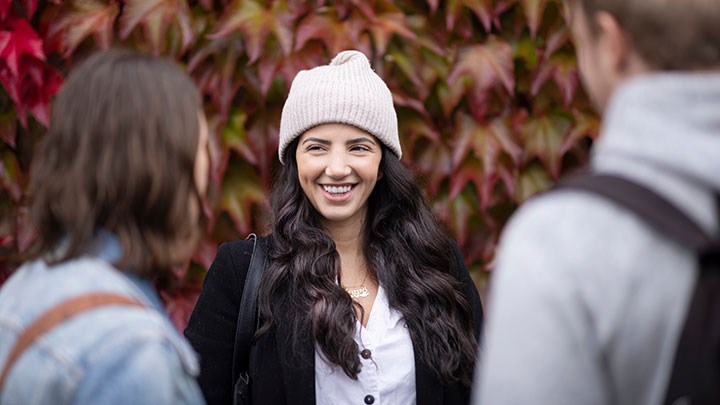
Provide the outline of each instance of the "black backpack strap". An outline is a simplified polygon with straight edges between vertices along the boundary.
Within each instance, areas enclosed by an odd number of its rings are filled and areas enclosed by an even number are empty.
[[[258,292],[262,273],[265,267],[267,252],[265,238],[259,236],[253,233],[248,236],[248,239],[252,239],[254,243],[253,251],[244,285],[238,316],[234,346],[233,369],[233,383],[243,378],[247,385],[248,377],[250,351],[253,336],[257,328],[257,308]]]
[[[693,220],[682,211],[655,192],[643,186],[628,179],[615,175],[599,173],[584,172],[562,179],[555,187],[561,189],[571,188],[588,191],[605,197],[626,208],[662,233],[667,235],[679,243],[697,252],[704,252],[711,249],[714,244],[713,239]]]
[[[683,212],[653,191],[622,177],[606,174],[584,172],[561,180],[555,188],[585,190],[605,197],[626,208],[662,233],[690,249],[697,255],[700,273],[691,298],[678,343],[664,403],[668,405],[682,403],[697,405],[720,404],[720,240],[709,235]],[[720,217],[720,196],[715,195],[716,208]]]

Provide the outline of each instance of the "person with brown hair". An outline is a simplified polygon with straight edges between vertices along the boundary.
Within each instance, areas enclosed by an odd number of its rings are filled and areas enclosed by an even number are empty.
[[[457,246],[431,211],[410,169],[400,161],[402,152],[392,94],[361,51],[343,51],[328,64],[297,73],[282,112],[278,156],[283,165],[271,190],[272,234],[267,237],[267,266],[262,275],[258,296],[260,326],[249,354],[250,402],[257,404],[467,404],[482,320],[480,299]],[[184,333],[202,357],[199,383],[209,404],[226,404],[232,402],[234,342],[239,309],[244,290],[253,245],[252,241],[236,241],[222,245],[205,279],[203,290]]]
[[[647,222],[632,211],[603,196],[576,189],[561,188],[524,203],[503,232],[492,279],[486,339],[473,395],[475,404],[582,404],[651,405],[668,403],[676,351],[699,276],[697,253]],[[720,152],[720,4],[715,0],[574,0],[572,4],[572,26],[582,81],[594,104],[603,115],[602,128],[593,149],[589,166],[594,174],[619,177],[652,191],[678,208],[709,236],[719,234]]]
[[[25,258],[27,262],[12,275],[0,292],[0,404],[72,404],[195,404],[204,402],[195,379],[199,370],[196,354],[168,320],[152,282],[166,282],[172,275],[172,268],[187,260],[199,238],[203,221],[201,199],[206,194],[209,160],[207,147],[208,135],[199,92],[192,81],[174,62],[127,50],[97,52],[72,70],[52,106],[51,126],[33,158],[30,188],[31,207],[30,218],[37,232],[37,239]]]

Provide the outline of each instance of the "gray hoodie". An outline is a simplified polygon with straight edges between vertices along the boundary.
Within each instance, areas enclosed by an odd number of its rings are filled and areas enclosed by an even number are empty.
[[[659,404],[664,398],[675,350],[696,275],[695,257],[687,249],[660,235],[632,214],[596,196],[577,191],[560,191],[533,198],[521,207],[503,232],[491,288],[485,343],[479,365],[473,397],[474,404],[626,404],[630,405]],[[612,98],[590,164],[596,171],[616,173],[643,183],[683,209],[705,229],[717,235],[718,221],[712,194],[720,192],[720,74],[657,73],[636,78],[623,85]]]

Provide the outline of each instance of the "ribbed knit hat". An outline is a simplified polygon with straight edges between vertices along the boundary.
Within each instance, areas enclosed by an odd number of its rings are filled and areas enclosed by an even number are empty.
[[[391,92],[383,81],[372,69],[367,57],[361,52],[350,50],[341,52],[327,65],[299,72],[293,82],[282,112],[279,137],[279,159],[284,165],[284,154],[288,145],[296,138],[317,125],[331,123],[339,123],[352,125],[373,135],[387,146],[400,158],[402,153],[399,141],[397,117],[394,107]]]

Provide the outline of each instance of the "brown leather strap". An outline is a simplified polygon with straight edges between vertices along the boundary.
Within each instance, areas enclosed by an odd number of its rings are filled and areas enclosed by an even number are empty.
[[[58,325],[78,315],[91,309],[103,306],[114,305],[144,306],[142,303],[134,299],[123,295],[111,293],[92,293],[71,298],[64,301],[49,309],[31,323],[19,336],[7,359],[4,367],[0,376],[0,392],[1,392],[3,384],[10,370],[16,361],[26,349],[30,346],[41,336]]]

